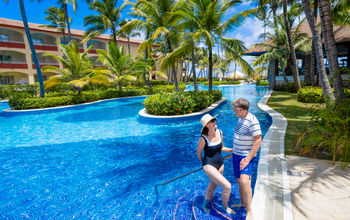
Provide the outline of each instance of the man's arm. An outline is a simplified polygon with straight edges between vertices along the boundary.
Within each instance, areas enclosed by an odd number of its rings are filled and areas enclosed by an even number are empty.
[[[262,137],[261,135],[257,135],[253,137],[254,141],[253,146],[249,153],[247,157],[241,160],[240,165],[240,170],[242,170],[248,165],[251,160],[256,154],[257,153],[262,142]]]

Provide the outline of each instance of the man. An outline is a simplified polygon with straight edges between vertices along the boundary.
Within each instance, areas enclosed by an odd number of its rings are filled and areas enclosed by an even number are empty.
[[[234,174],[238,181],[241,200],[241,204],[233,206],[244,206],[246,209],[246,219],[252,219],[252,213],[251,209],[252,195],[251,183],[252,165],[256,154],[260,146],[262,141],[261,130],[259,122],[255,116],[249,112],[249,103],[247,99],[240,98],[233,101],[234,112],[239,119],[238,123],[234,130],[233,147],[233,164]]]

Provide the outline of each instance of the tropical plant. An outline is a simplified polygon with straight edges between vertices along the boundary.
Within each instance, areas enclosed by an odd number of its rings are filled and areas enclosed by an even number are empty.
[[[65,13],[62,9],[54,6],[50,6],[45,12],[47,15],[44,19],[50,22],[52,24],[46,25],[40,25],[40,27],[45,27],[60,30],[58,31],[62,32],[63,38],[64,43],[66,43],[66,37],[65,32],[66,28]],[[70,18],[69,20],[71,20]]]
[[[90,39],[101,34],[110,29],[112,32],[113,37],[113,41],[117,44],[117,29],[119,22],[121,12],[125,7],[125,3],[121,7],[117,7],[118,0],[95,0],[90,3],[89,8],[98,12],[96,15],[90,15],[85,17],[84,21],[84,25],[88,27],[85,33],[85,39]]]
[[[350,162],[350,100],[346,100],[345,102],[334,105],[330,105],[324,108],[315,109],[313,115],[311,122],[303,132],[298,135],[296,147],[299,150],[301,154],[306,155],[314,156],[327,159],[332,159],[333,163],[336,160],[346,162]]]
[[[108,73],[113,76],[114,81],[118,82],[120,91],[122,91],[122,80],[136,80],[136,76],[141,75],[144,70],[150,71],[153,68],[145,62],[134,62],[130,54],[126,54],[123,47],[118,47],[114,42],[110,42],[108,46],[108,53],[104,50],[98,49],[97,52],[99,55],[99,59],[102,64],[108,68]],[[159,74],[163,77],[167,77],[163,73],[154,71],[154,74]]]
[[[198,0],[194,1],[190,1],[192,6],[187,8],[189,10],[177,12],[187,19],[191,20],[197,24],[199,28],[194,35],[193,38],[196,39],[204,40],[206,46],[207,46],[209,54],[208,56],[209,66],[208,76],[209,82],[209,91],[212,92],[213,61],[213,50],[214,42],[219,43],[223,35],[230,31],[235,27],[241,24],[246,17],[253,14],[251,13],[255,10],[249,10],[241,12],[231,17],[224,22],[224,17],[229,9],[241,2],[237,0],[233,1],[223,0],[224,1],[214,0]]]
[[[79,48],[79,43],[74,40],[67,45],[62,44],[58,43],[58,46],[63,53],[63,57],[53,54],[49,53],[45,53],[44,56],[50,56],[62,64],[64,68],[62,69],[58,67],[54,66],[46,66],[42,67],[44,72],[54,72],[60,75],[50,77],[45,83],[46,88],[65,82],[78,88],[78,93],[81,94],[81,88],[88,84],[97,83],[102,84],[107,86],[110,84],[109,79],[110,76],[108,75],[106,70],[102,68],[93,69],[94,64],[91,59],[87,56],[88,52],[92,49],[92,45],[85,51],[82,53],[80,53]]]
[[[131,53],[130,48],[130,39],[131,37],[135,37],[140,36],[140,33],[133,30],[122,29],[124,30],[119,30],[117,35],[123,38],[127,38],[128,44],[128,51],[129,55]],[[129,22],[131,20],[126,19],[124,20],[123,20],[117,24],[121,27]]]

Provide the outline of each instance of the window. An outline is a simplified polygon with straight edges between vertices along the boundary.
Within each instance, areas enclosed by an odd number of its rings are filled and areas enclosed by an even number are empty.
[[[14,76],[0,76],[0,85],[13,85],[14,83]]]
[[[0,55],[0,63],[11,63],[11,59],[12,61],[11,56],[5,55]]]
[[[31,40],[33,40],[33,44],[36,45],[42,45],[43,44],[43,40],[42,39],[38,39],[34,38]]]
[[[43,76],[43,81],[46,81],[47,80],[47,76],[43,75],[42,78]],[[37,75],[36,77],[35,75],[35,82],[39,82],[38,79]]]
[[[8,35],[4,34],[0,34],[0,41],[7,42],[8,42]]]

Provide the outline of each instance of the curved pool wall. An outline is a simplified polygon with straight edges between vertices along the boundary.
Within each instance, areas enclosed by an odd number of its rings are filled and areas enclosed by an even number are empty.
[[[106,101],[69,109],[38,114],[21,114],[10,117],[0,113],[0,195],[0,218],[70,218],[77,217],[131,219],[152,218],[156,215],[164,219],[172,218],[177,203],[176,217],[184,219],[193,217],[190,206],[195,207],[197,217],[204,216],[205,219],[218,219],[223,218],[214,213],[206,216],[196,208],[203,198],[208,181],[202,170],[159,188],[159,205],[155,204],[154,186],[165,181],[201,166],[196,156],[196,144],[200,135],[201,124],[198,120],[152,124],[141,122],[138,117],[138,111],[143,108],[143,97]],[[257,103],[266,92],[267,88],[250,85],[242,86],[218,87],[228,99],[227,103],[217,108],[213,114],[218,114],[218,127],[223,130],[225,146],[231,147],[234,127],[239,119],[234,116],[231,101],[236,98],[245,96],[251,103],[250,111],[257,116],[262,126],[264,135],[271,124],[271,118],[257,107]],[[232,170],[232,159],[225,161],[224,174],[232,184],[231,202],[239,202],[239,194]],[[217,189],[214,196],[214,206],[219,205],[221,189]],[[239,218],[245,215],[244,210],[236,209],[237,213],[233,218]],[[0,109],[8,108],[8,104],[0,103]]]

